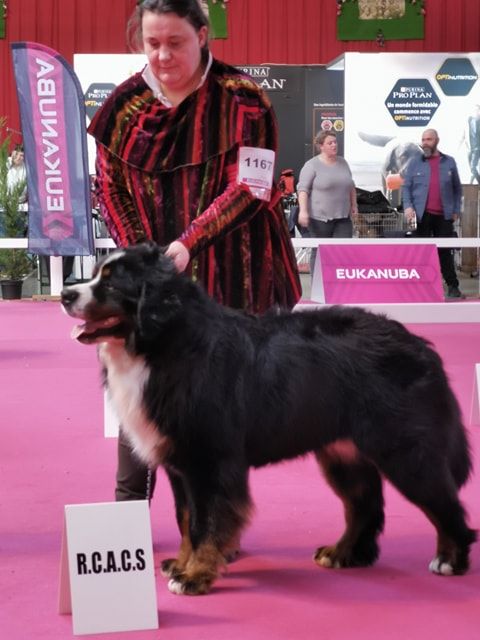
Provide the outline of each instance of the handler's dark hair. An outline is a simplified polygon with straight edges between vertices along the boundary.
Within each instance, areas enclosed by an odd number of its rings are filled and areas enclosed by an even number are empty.
[[[129,20],[127,26],[127,42],[131,49],[135,51],[143,51],[142,32],[142,19],[145,12],[152,12],[160,15],[170,13],[174,14],[181,18],[185,18],[198,33],[203,26],[209,27],[209,22],[206,14],[201,5],[199,0],[144,0],[137,3],[137,6]],[[202,57],[204,60],[208,58],[208,39],[202,51]]]

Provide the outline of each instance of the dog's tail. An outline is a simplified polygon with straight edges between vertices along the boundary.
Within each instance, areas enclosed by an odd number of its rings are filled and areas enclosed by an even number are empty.
[[[470,476],[472,469],[472,462],[470,446],[468,440],[466,430],[459,417],[458,424],[452,432],[452,436],[449,445],[449,467],[456,484],[458,488],[464,485]]]

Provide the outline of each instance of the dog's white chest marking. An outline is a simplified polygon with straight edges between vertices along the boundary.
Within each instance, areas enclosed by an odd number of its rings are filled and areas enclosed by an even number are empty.
[[[125,350],[122,344],[102,343],[99,349],[99,358],[107,372],[107,386],[114,407],[121,424],[121,428],[130,441],[136,454],[146,463],[155,467],[162,461],[163,454],[168,446],[168,438],[162,435],[151,421],[146,418],[143,402],[144,390],[149,378],[150,372],[143,358],[129,355]]]

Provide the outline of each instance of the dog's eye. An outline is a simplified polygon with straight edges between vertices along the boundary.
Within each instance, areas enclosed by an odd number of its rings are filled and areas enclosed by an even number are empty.
[[[102,280],[106,280],[110,278],[112,272],[110,267],[109,266],[105,266],[102,270],[102,275],[101,273]]]

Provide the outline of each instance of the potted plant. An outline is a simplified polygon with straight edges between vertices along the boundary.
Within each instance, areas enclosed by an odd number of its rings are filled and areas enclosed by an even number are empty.
[[[0,118],[0,228],[4,237],[9,238],[24,237],[26,230],[26,213],[23,209],[22,204],[26,187],[26,180],[22,179],[10,185],[8,180],[10,136],[6,132],[5,118]],[[2,291],[2,297],[5,299],[20,298],[24,279],[32,269],[33,263],[26,249],[0,249],[0,284]]]

